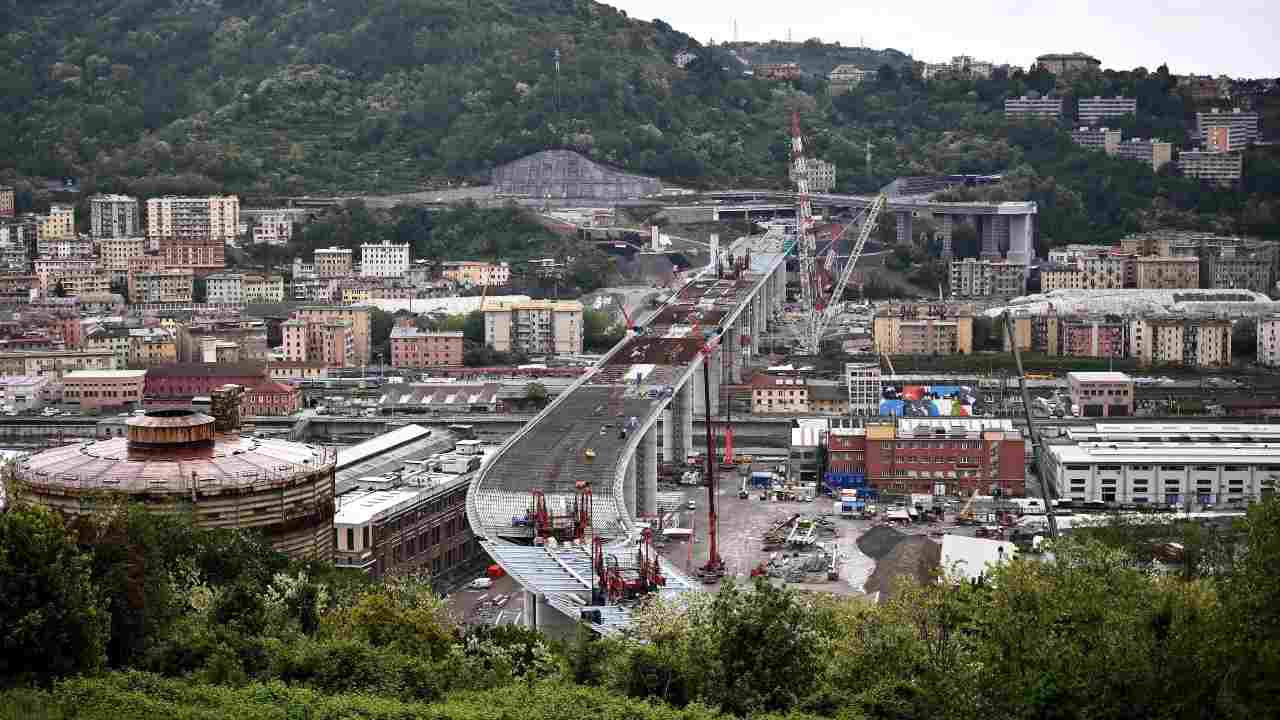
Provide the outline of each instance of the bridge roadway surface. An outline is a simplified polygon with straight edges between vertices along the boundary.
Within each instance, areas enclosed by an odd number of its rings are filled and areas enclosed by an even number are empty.
[[[578,622],[578,609],[600,610],[602,618],[591,626],[600,633],[616,632],[628,623],[626,606],[585,607],[591,600],[591,562],[587,547],[542,548],[532,544],[532,529],[512,523],[527,514],[534,489],[544,492],[551,514],[569,513],[578,482],[592,487],[591,532],[610,541],[606,551],[626,568],[636,552],[638,535],[637,507],[656,502],[656,432],[659,419],[670,409],[664,425],[678,425],[691,418],[694,393],[701,397],[701,373],[711,371],[711,383],[718,382],[723,353],[703,354],[707,338],[742,344],[743,322],[762,327],[758,312],[774,313],[761,300],[771,294],[769,306],[782,301],[779,278],[785,266],[782,253],[753,253],[750,267],[735,278],[719,279],[705,274],[688,283],[641,327],[616,345],[603,359],[507,442],[473,482],[466,499],[470,524],[488,552],[526,591],[526,623],[540,627]],[[659,593],[670,597],[701,586],[664,560],[660,561],[666,585]],[[679,433],[678,445],[692,444],[690,422]],[[670,448],[673,428],[664,428],[664,447]],[[620,431],[624,424],[634,425],[625,435]]]

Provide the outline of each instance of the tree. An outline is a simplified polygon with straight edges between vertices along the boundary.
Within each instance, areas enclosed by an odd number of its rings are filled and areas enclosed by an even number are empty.
[[[95,671],[104,665],[111,622],[92,577],[90,559],[79,552],[58,516],[48,510],[16,508],[0,514],[0,632],[0,677],[45,681],[57,676]]]
[[[622,339],[624,331],[620,323],[616,324],[612,321],[610,314],[604,311],[589,309],[584,309],[583,317],[584,335],[584,347],[588,350],[594,352],[602,352],[610,348]]]
[[[526,385],[525,399],[529,401],[540,405],[545,403],[548,398],[548,392],[546,386],[541,383],[534,382]]]

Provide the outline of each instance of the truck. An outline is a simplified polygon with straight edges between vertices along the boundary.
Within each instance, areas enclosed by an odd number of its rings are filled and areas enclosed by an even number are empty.
[[[687,470],[680,476],[679,485],[696,486],[702,484],[702,473],[698,470]]]

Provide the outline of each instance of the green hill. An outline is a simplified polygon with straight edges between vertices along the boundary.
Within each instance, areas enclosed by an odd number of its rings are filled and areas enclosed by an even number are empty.
[[[1105,242],[1141,227],[1165,224],[1264,234],[1280,234],[1280,160],[1266,147],[1247,155],[1244,191],[1222,190],[1073,147],[1066,135],[1070,119],[1057,126],[1011,126],[1002,119],[1005,97],[1056,88],[1053,75],[1018,71],[986,80],[921,81],[903,53],[804,42],[705,47],[662,21],[645,22],[589,0],[138,0],[0,0],[0,183],[61,176],[80,177],[85,190],[124,190],[140,194],[226,190],[251,196],[301,193],[404,191],[482,178],[496,165],[548,147],[569,147],[616,166],[694,186],[786,186],[790,110],[801,109],[808,142],[818,156],[836,163],[839,191],[870,192],[901,175],[1010,172],[1019,190],[1041,203],[1040,230],[1044,243]],[[1124,94],[1139,97],[1139,115],[1124,122],[1126,133],[1185,140],[1195,107],[1179,95],[1168,69],[1107,73],[1083,83],[1058,89],[1068,94]],[[744,78],[740,59],[750,62],[795,60],[810,74],[791,84]],[[878,70],[876,78],[844,95],[829,97],[824,73],[844,61]],[[699,57],[682,70],[672,63],[673,54],[688,48]]]

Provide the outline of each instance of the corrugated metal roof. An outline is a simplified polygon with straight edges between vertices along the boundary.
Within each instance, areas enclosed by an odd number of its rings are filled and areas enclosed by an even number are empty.
[[[337,469],[340,470],[350,465],[357,463],[386,451],[426,436],[430,434],[430,430],[419,425],[411,424],[381,435],[353,446],[341,449],[337,452]]]

